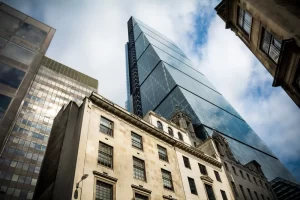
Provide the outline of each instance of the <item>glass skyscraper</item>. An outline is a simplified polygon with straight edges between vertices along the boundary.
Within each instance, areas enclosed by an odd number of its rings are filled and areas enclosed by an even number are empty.
[[[205,139],[215,131],[223,135],[227,140],[236,158],[243,164],[253,160],[259,161],[265,174],[270,181],[276,177],[281,177],[288,180],[295,181],[295,179],[245,121],[209,81],[202,73],[193,68],[192,63],[176,44],[162,34],[132,16],[128,22],[128,35],[129,41],[126,45],[127,65],[127,100],[126,105],[128,110],[141,117],[151,109],[169,120],[175,110],[179,108],[184,111],[192,118],[197,137],[201,139]]]

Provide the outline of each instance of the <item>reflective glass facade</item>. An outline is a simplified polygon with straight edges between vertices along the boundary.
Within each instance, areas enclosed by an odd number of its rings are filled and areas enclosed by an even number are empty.
[[[128,29],[129,41],[127,44],[128,58],[127,69],[129,76],[127,76],[130,91],[127,93],[130,98],[126,101],[133,104],[132,112],[143,117],[150,109],[166,118],[170,119],[174,111],[178,107],[186,112],[192,118],[196,133],[199,138],[204,139],[216,130],[227,138],[236,157],[243,165],[254,159],[261,164],[265,174],[270,180],[278,176],[291,180],[295,180],[289,172],[272,153],[271,151],[237,112],[209,81],[204,75],[193,68],[192,63],[182,51],[172,41],[155,30],[134,18],[131,18],[128,23]],[[136,104],[134,99],[140,99],[140,104]],[[135,97],[139,95],[139,98]]]
[[[31,199],[32,197],[46,148],[53,121],[54,118],[64,104],[68,104],[71,99],[80,105],[84,97],[90,95],[92,91],[97,91],[97,81],[68,67],[48,58],[44,57],[30,88],[25,97],[15,124],[10,134],[0,159],[0,180],[1,190],[5,192],[7,198],[11,195],[23,199]]]

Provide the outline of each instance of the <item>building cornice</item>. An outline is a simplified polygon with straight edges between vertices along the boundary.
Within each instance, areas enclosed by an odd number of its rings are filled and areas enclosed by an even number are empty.
[[[96,105],[102,108],[134,125],[148,133],[170,144],[191,154],[206,161],[207,162],[220,168],[222,167],[222,163],[217,160],[216,159],[205,154],[201,151],[191,146],[184,143],[176,140],[170,136],[166,134],[161,130],[137,116],[129,112],[123,108],[118,105],[113,103],[100,95],[94,92],[90,95],[89,100],[90,100]]]

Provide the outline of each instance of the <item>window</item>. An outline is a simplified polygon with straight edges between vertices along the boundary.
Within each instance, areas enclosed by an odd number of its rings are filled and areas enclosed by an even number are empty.
[[[30,65],[33,60],[36,54],[24,48],[13,43],[9,42],[6,46],[2,52],[3,55],[6,56],[6,57],[19,62],[28,66]]]
[[[260,183],[263,188],[264,188],[263,184],[261,180],[259,180]]]
[[[11,98],[7,96],[0,94],[0,122],[4,116],[7,109],[11,101]]]
[[[189,177],[188,178],[188,179],[190,190],[192,194],[198,195],[197,190],[194,179],[193,179]]]
[[[243,187],[242,185],[238,185],[240,186],[240,189],[242,193],[245,200],[247,200],[247,198],[244,192]]]
[[[166,148],[165,148],[161,146],[157,145],[158,149],[159,160],[160,159],[168,162],[168,159],[167,152]]]
[[[259,200],[259,199],[258,195],[256,191],[254,191],[255,195],[257,200]]]
[[[248,173],[247,172],[247,177],[250,182],[252,182]]]
[[[239,197],[237,190],[237,189],[234,182],[232,181],[231,180],[231,184],[234,191],[236,197]]]
[[[173,137],[174,136],[172,128],[168,127],[168,134]]]
[[[161,168],[162,175],[163,185],[165,189],[174,190],[173,186],[171,173],[169,171],[162,169]]]
[[[98,163],[104,166],[111,168],[113,168],[113,147],[110,146],[104,143],[100,142],[99,141],[98,158]]]
[[[262,199],[265,200],[264,196],[263,195],[262,193],[261,195]]]
[[[226,162],[224,162],[225,167],[228,172],[229,170],[228,166]]]
[[[144,181],[146,181],[145,169],[145,165],[144,161],[135,157],[133,157],[133,166],[134,174],[134,178]]]
[[[148,200],[148,197],[140,194],[139,193],[135,193],[135,200]]]
[[[237,174],[234,166],[232,166],[232,168],[234,172],[234,174],[238,176],[238,174]]]
[[[4,31],[5,32],[13,34],[18,28],[21,22],[20,20],[4,12],[0,11],[0,30]]]
[[[113,186],[104,182],[100,181],[97,181],[96,186],[96,200],[113,200]]]
[[[159,121],[157,121],[157,125],[158,129],[163,130],[163,126],[161,122]]]
[[[223,200],[228,200],[227,196],[225,191],[221,190],[220,189]]]
[[[18,30],[17,29],[16,36],[17,36],[31,43],[32,44],[39,46],[42,44],[47,35],[47,33],[29,24],[25,23],[24,22]]]
[[[249,188],[247,188],[247,190],[251,200],[253,200],[252,194]]]
[[[238,23],[241,28],[249,35],[251,30],[252,21],[252,17],[248,12],[244,10],[239,7],[238,8]]]
[[[109,120],[102,116],[101,117],[100,130],[101,132],[110,136],[113,136],[113,122]]]
[[[131,132],[132,144],[132,146],[137,148],[143,150],[142,137],[139,135],[133,132]]]
[[[217,181],[222,182],[219,174],[217,171],[214,171]]]
[[[262,36],[261,49],[276,63],[278,63],[279,55],[280,57],[281,45],[282,41],[280,40],[275,39],[273,35],[265,29],[263,28],[262,32]]]
[[[205,184],[205,188],[207,193],[208,199],[209,200],[215,200],[215,197],[212,186],[207,184]]]
[[[179,132],[178,131],[178,136],[179,140],[184,141],[183,138],[182,134]]]
[[[257,184],[256,178],[254,176],[253,179],[256,184]]]
[[[208,174],[205,166],[199,163],[198,164],[199,168],[202,175],[207,175]]]
[[[26,73],[22,71],[4,64],[2,63],[0,63],[0,83],[11,87],[17,89],[22,81],[25,74]]]
[[[242,170],[239,170],[240,173],[243,178],[245,178],[243,173]]]
[[[183,155],[183,160],[185,167],[191,169],[190,163],[188,158],[184,156]]]

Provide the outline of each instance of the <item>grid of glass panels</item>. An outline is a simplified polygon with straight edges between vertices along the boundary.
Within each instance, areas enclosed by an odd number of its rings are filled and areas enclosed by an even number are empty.
[[[97,181],[96,186],[96,192],[95,196],[96,200],[113,200],[113,186],[104,182],[100,181]]]
[[[148,197],[140,194],[139,193],[135,193],[135,200],[148,200]]]
[[[80,83],[63,75],[46,68],[48,67],[41,66],[25,98],[18,117],[2,154],[0,158],[0,182],[1,190],[8,195],[10,194],[15,196],[15,198],[26,199],[32,199],[33,193],[36,183],[46,148],[54,117],[64,104],[68,104],[70,100],[74,100],[77,104],[81,104],[83,98],[90,95],[95,89]]]
[[[133,168],[134,178],[144,181],[146,180],[145,167],[145,162],[142,160],[135,157],[133,157]]]
[[[109,120],[102,116],[101,115],[100,130],[101,132],[110,136],[113,136],[113,122]]]
[[[262,34],[263,34],[261,45],[261,49],[276,63],[278,63],[279,55],[280,57],[281,45],[282,41],[281,40],[277,40],[272,34],[265,29],[263,28]]]
[[[171,190],[174,190],[173,185],[172,179],[171,172],[167,171],[168,170],[161,169],[162,175],[163,184],[164,188]]]
[[[238,15],[239,13],[238,22],[239,26],[249,35],[251,30],[252,21],[252,17],[248,12],[244,10],[239,7],[238,8]]]
[[[158,148],[159,159],[163,160],[168,162],[168,157],[166,148],[163,147],[159,145],[157,146]]]
[[[107,167],[112,168],[113,166],[113,147],[110,146],[104,143],[100,142],[99,141],[98,156],[98,160],[99,164],[100,164]]]
[[[143,149],[142,138],[141,136],[133,132],[131,132],[132,142],[132,146],[136,147],[137,148],[142,150]]]

